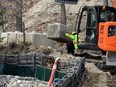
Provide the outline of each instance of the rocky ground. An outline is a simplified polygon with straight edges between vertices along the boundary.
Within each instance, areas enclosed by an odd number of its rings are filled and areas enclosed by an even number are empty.
[[[23,77],[8,75],[0,75],[0,87],[46,87],[47,83],[47,82],[42,81],[35,79],[37,78],[27,77]]]

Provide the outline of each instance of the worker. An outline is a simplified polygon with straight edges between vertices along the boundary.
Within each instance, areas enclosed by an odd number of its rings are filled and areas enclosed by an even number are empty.
[[[74,55],[74,52],[75,48],[73,44],[73,42],[69,42],[71,43],[67,43],[67,48],[66,46],[67,54],[71,54]]]
[[[77,41],[78,41],[77,33],[73,31],[72,34],[66,33],[65,32],[65,36],[66,36],[71,39],[73,40],[73,44],[76,50],[77,49],[78,49]]]

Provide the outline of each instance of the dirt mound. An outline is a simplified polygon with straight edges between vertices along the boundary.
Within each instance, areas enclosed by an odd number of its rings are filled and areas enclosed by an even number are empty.
[[[5,46],[1,45],[0,48],[0,53],[3,54],[14,54],[12,55],[20,54],[24,54],[32,52],[38,52],[39,53],[40,52],[45,54],[49,54],[51,51],[51,50],[47,48],[37,47],[34,46],[29,43],[25,43],[17,44],[13,42],[14,43],[7,44],[9,45],[3,45]]]
[[[110,76],[112,75],[108,72],[104,72],[100,70],[92,63],[86,63],[85,65],[87,69],[88,73],[87,71],[87,76],[85,81],[82,87],[116,87],[116,76]]]

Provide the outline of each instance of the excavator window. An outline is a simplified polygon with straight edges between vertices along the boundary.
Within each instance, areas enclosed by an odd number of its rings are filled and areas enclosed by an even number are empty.
[[[91,43],[89,44],[94,43],[92,44],[96,43],[95,40],[96,42],[96,37],[97,23],[96,11],[94,11],[96,10],[92,7],[87,8],[89,7],[85,8],[87,7],[83,8],[82,13],[81,11],[80,21],[78,27],[79,25],[78,29],[80,30],[79,35],[80,39],[80,43],[87,43],[85,44]]]
[[[88,9],[88,14],[87,25],[87,29],[86,36],[87,34],[86,38],[86,42],[89,43],[94,43],[92,44],[96,43],[96,34],[97,26],[97,22],[96,11],[95,13],[94,9],[90,9],[89,11]]]
[[[116,36],[116,26],[111,25],[110,27],[109,25],[108,32],[108,37]]]
[[[86,30],[87,18],[87,13],[88,12],[84,11],[81,18],[80,27],[80,31],[79,35],[80,39],[80,43],[86,42],[85,41],[86,35]]]
[[[105,10],[107,11],[102,11],[100,14],[100,22],[115,21],[115,13],[110,11],[111,10]]]
[[[107,10],[106,11],[102,11],[100,15],[100,22],[106,22],[115,21],[115,11]],[[109,25],[108,32],[108,37],[116,36],[116,26],[112,25],[110,27]]]
[[[88,18],[89,16],[88,25],[90,27],[96,27],[96,25],[95,25],[97,21],[96,22],[96,17],[94,13],[89,13]]]

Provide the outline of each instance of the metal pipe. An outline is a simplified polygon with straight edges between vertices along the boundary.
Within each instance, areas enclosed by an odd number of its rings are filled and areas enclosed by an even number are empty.
[[[50,78],[47,85],[49,87],[51,86],[55,75],[55,73],[57,69],[58,63],[58,59],[59,61],[60,57],[57,57],[55,60],[52,70]]]

